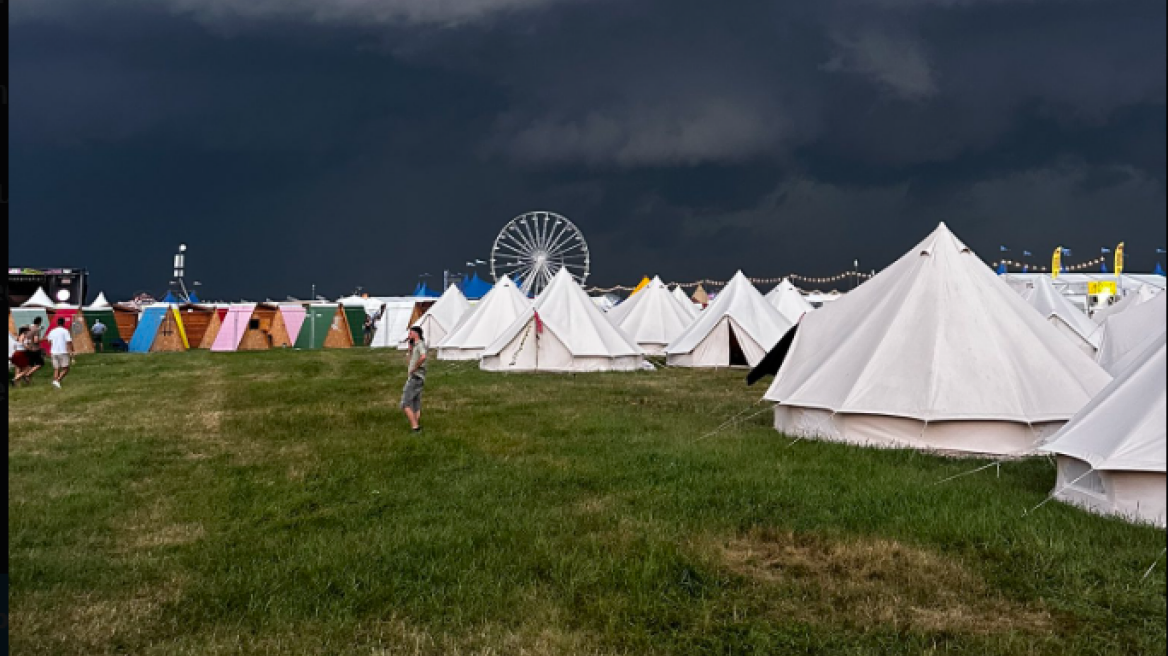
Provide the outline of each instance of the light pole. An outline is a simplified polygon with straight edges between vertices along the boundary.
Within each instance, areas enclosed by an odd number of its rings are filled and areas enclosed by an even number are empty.
[[[185,243],[181,243],[178,247],[178,251],[174,258],[173,274],[179,286],[182,301],[189,301],[189,295],[186,288],[184,279],[185,271],[185,254],[187,247]]]

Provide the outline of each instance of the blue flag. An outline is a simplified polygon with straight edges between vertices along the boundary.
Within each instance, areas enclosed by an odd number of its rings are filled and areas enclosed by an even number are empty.
[[[999,263],[997,270],[997,274],[1000,275],[1007,273],[1006,263],[1004,261]]]

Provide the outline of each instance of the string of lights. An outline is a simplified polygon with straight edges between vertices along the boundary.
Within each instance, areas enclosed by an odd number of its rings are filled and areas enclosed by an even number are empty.
[[[861,282],[872,278],[874,274],[855,271],[848,271],[831,276],[823,277],[811,277],[792,273],[784,278],[807,284],[820,285],[835,283],[851,279]],[[1049,272],[1049,266],[1032,265],[1028,263],[1003,259],[992,263],[992,267],[996,269],[1002,264],[1011,267],[1025,268],[1029,271],[1039,273]],[[724,287],[729,281],[706,279],[702,279],[690,282],[670,282],[666,285],[687,288],[693,288],[699,286]],[[1065,272],[1074,272],[1096,267],[1104,263],[1108,258],[1100,257],[1077,264],[1064,266],[1060,269]],[[615,285],[611,287],[587,287],[588,293],[632,292],[636,286]],[[775,278],[747,278],[753,285],[773,285],[782,281],[784,277]]]

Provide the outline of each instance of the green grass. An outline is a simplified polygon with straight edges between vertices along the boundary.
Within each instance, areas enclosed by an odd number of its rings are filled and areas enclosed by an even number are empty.
[[[764,389],[744,387],[741,372],[684,371],[568,377],[484,374],[467,365],[433,363],[426,393],[423,436],[410,434],[397,408],[403,365],[397,352],[356,351],[84,356],[63,391],[51,390],[44,374],[34,387],[10,392],[9,495],[10,640],[17,654],[971,654],[1164,654],[1166,619],[1164,567],[1140,580],[1165,547],[1165,534],[1052,503],[1025,517],[1053,486],[1054,469],[1046,459],[1017,462],[941,485],[936,482],[983,463],[786,439],[771,429],[769,411],[710,436],[723,421],[756,403]]]

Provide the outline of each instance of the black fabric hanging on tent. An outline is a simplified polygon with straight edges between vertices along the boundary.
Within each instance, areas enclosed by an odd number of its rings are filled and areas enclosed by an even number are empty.
[[[767,376],[773,376],[778,373],[793,343],[799,324],[794,324],[759,363],[756,367],[749,372],[746,380],[748,385],[752,385]]]

